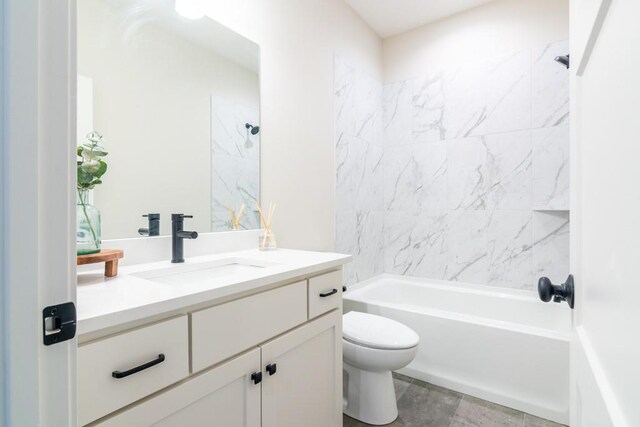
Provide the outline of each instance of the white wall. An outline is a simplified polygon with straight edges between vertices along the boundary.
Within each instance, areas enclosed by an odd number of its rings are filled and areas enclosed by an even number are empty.
[[[334,195],[335,191],[333,89],[333,50],[338,50],[350,58],[354,64],[380,80],[381,42],[378,37],[343,0],[269,0],[203,1],[208,15],[258,43],[261,48],[261,173],[262,199],[264,203],[277,202],[274,229],[280,246],[304,249],[333,250],[335,243]]]
[[[254,110],[259,109],[259,77],[254,71],[241,67],[175,34],[150,24],[143,25],[132,32],[123,27],[124,17],[101,0],[82,0],[78,5],[78,73],[94,79],[94,127],[105,136],[109,169],[103,180],[104,184],[96,188],[94,201],[102,213],[102,239],[137,237],[138,227],[146,227],[147,223],[141,215],[152,212],[161,213],[161,235],[170,233],[170,214],[181,212],[195,216],[185,226],[201,232],[211,231],[212,182],[211,173],[211,94]]]
[[[498,0],[487,4],[395,36],[385,39],[383,43],[383,73],[385,83],[394,82],[422,76],[426,70],[436,72],[446,68],[453,68],[469,62],[474,62],[538,45],[569,39],[569,0]]]

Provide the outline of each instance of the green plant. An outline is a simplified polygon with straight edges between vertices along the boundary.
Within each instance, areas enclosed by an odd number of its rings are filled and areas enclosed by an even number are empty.
[[[87,134],[87,138],[88,142],[77,147],[77,187],[78,191],[85,191],[93,189],[97,185],[102,183],[101,177],[107,172],[107,163],[101,159],[108,154],[102,146],[103,136],[99,133],[94,131]]]
[[[101,159],[108,154],[104,149],[102,145],[103,137],[100,133],[94,131],[87,134],[87,142],[77,147],[77,181],[78,205],[82,207],[82,213],[92,237],[95,247],[99,248],[100,242],[100,238],[93,226],[87,210],[89,190],[102,183],[102,178],[107,170],[107,163]]]

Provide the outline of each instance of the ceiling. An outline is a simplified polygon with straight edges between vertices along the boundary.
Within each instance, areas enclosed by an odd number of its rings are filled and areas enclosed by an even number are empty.
[[[260,70],[260,53],[259,46],[207,16],[199,19],[188,19],[181,16],[175,10],[175,0],[103,0],[114,14],[121,19],[121,26],[123,30],[123,37],[134,35],[139,28],[148,24],[153,24],[217,55],[258,74]]]
[[[494,0],[345,0],[383,39],[463,11]]]

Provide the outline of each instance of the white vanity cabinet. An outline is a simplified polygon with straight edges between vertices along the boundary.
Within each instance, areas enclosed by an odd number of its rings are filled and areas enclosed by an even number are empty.
[[[342,335],[341,328],[342,312],[335,310],[303,326],[261,346],[263,366],[265,370],[262,388],[262,427],[326,427],[342,425]]]
[[[79,391],[91,390],[93,394],[79,399],[79,420],[82,425],[119,426],[153,426],[288,427],[306,426],[329,427],[342,425],[342,302],[341,271],[332,271],[293,282],[207,308],[200,308],[181,316],[83,344],[78,351],[78,365],[87,367],[80,377]],[[167,370],[168,357],[162,362],[122,379],[110,378],[112,369],[125,359],[131,348],[150,346],[143,341],[145,336],[154,336],[165,325],[172,325],[171,335],[180,335],[179,339],[167,336],[164,343],[181,347],[180,351],[171,350],[173,367]],[[101,370],[95,368],[100,362],[81,360],[87,355],[93,358],[108,345],[110,355],[120,354],[118,361]],[[144,360],[143,354],[155,355],[157,345],[140,351],[136,360]],[[102,396],[97,392],[103,387],[110,393]],[[95,403],[97,399],[106,399],[107,403]],[[126,343],[125,348],[119,346],[119,342]]]

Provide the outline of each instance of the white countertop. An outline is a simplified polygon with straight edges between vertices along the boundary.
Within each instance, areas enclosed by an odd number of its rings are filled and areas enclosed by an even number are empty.
[[[205,281],[186,284],[165,284],[133,276],[133,274],[176,266],[169,261],[158,262],[121,267],[118,276],[111,278],[103,277],[104,269],[78,274],[77,305],[77,332],[78,336],[138,321],[204,303],[215,304],[217,300],[264,287],[274,283],[284,281],[319,271],[338,267],[350,261],[352,256],[343,254],[280,249],[272,251],[262,251],[252,249],[235,252],[220,253],[186,259],[184,264],[178,264],[185,266],[233,258],[256,260],[266,264],[266,268],[251,269]]]

